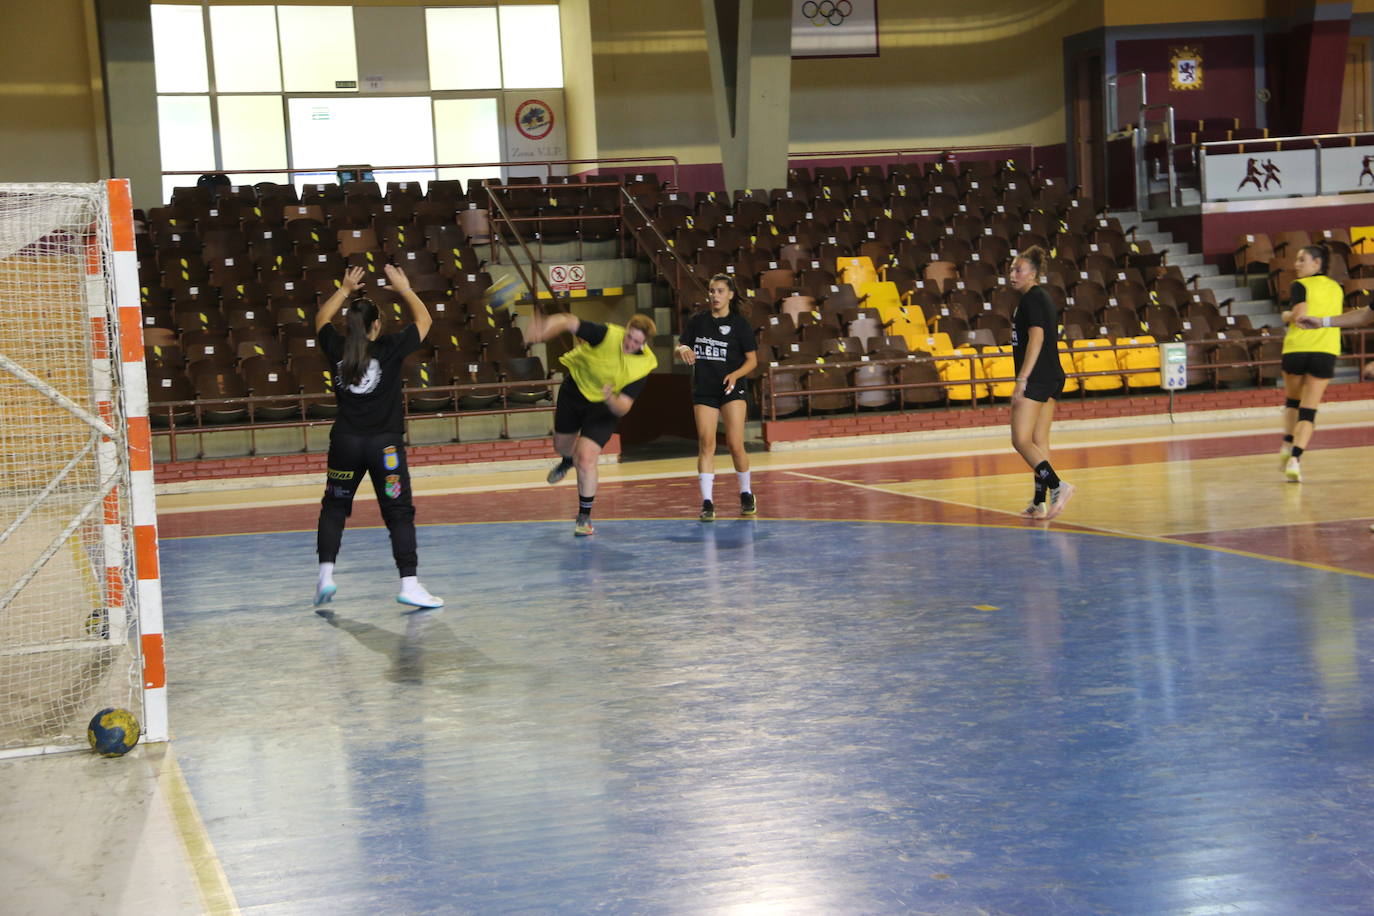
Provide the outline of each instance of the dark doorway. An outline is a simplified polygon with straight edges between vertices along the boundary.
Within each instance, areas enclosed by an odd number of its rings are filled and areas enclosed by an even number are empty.
[[[1094,201],[1104,201],[1106,196],[1104,151],[1105,137],[1103,98],[1103,57],[1100,49],[1080,53],[1075,57],[1072,104],[1074,157],[1077,182]]]

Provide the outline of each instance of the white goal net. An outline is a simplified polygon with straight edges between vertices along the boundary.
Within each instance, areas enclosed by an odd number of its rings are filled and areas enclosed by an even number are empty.
[[[87,721],[106,705],[128,708],[144,720],[144,676],[138,627],[139,593],[136,571],[125,379],[128,368],[121,358],[109,195],[109,184],[0,185],[0,468],[0,755],[84,746]]]

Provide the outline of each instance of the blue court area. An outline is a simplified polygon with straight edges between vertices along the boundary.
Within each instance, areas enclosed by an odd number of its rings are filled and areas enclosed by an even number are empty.
[[[1374,892],[1374,584],[1370,579],[1176,544],[1050,530],[848,522],[601,521],[594,539],[573,539],[568,521],[421,527],[421,580],[449,602],[441,613],[405,613],[394,603],[395,581],[384,529],[347,531],[329,620],[311,611],[313,532],[180,539],[163,542],[174,747],[239,904],[245,911],[294,913],[1100,913],[1369,913]]]

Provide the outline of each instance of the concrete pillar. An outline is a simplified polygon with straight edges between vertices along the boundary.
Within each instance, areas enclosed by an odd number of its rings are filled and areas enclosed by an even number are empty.
[[[130,179],[134,207],[146,209],[165,203],[162,186],[156,87],[150,5],[146,0],[96,0],[96,13],[103,61],[111,177]]]
[[[790,126],[791,5],[787,0],[702,0],[717,122],[727,192],[748,188],[778,188],[785,187]]]

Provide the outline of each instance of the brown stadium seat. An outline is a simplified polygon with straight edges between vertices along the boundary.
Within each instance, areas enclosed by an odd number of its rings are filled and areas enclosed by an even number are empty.
[[[496,363],[488,361],[471,362],[465,366],[458,367],[458,371],[453,380],[453,384],[486,384],[500,382],[499,368]],[[483,389],[467,393],[460,392],[457,401],[459,409],[480,410],[500,406],[499,389]]]
[[[502,372],[505,381],[545,381],[548,377],[540,358],[527,356],[507,359],[502,363]],[[550,398],[549,386],[540,384],[523,387],[514,387],[507,390],[507,397],[511,404],[535,404]]]
[[[198,401],[204,402],[213,400],[234,399],[222,404],[202,405],[201,416],[206,423],[232,423],[244,421],[248,415],[247,405],[241,399],[247,396],[247,389],[239,373],[233,369],[206,363],[200,366],[192,366],[191,377]]]
[[[267,421],[299,418],[301,412],[298,397],[301,387],[294,374],[284,363],[266,356],[257,356],[244,360],[240,371],[249,393],[254,397],[282,396],[274,401],[254,403],[250,414],[255,421]]]
[[[196,400],[196,392],[186,375],[177,367],[145,363],[149,403],[150,422],[155,426],[164,428],[174,423],[178,426],[193,424],[195,416],[194,406],[188,405],[174,408],[169,405],[175,402],[188,402]]]
[[[435,360],[425,359],[422,351],[406,359],[403,365],[404,383],[406,389],[428,389],[444,387],[452,384],[452,380],[444,376]],[[430,412],[443,410],[452,406],[452,395],[448,392],[411,392],[408,396],[408,405],[410,410],[420,412]]]

